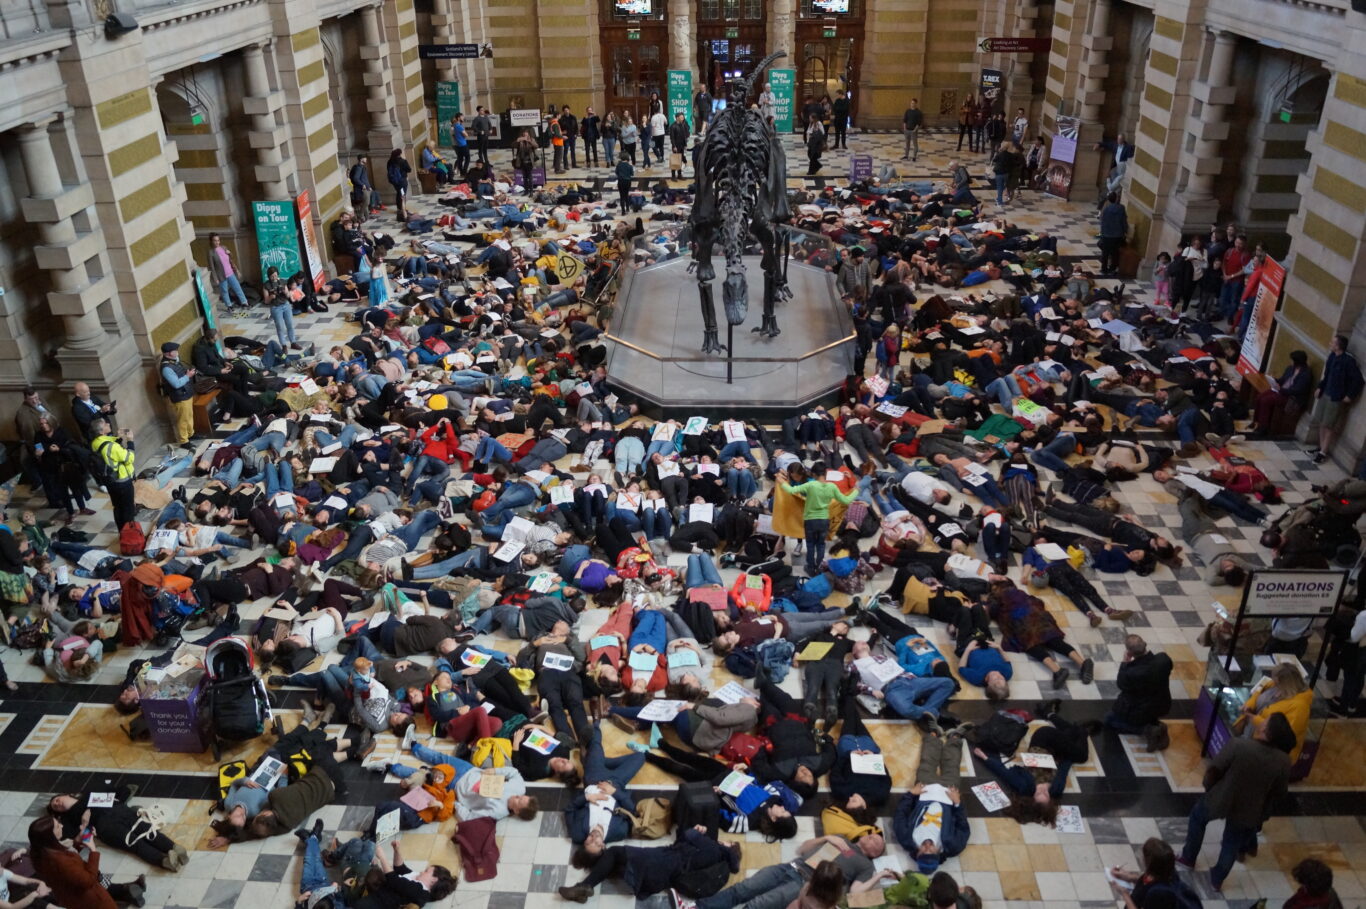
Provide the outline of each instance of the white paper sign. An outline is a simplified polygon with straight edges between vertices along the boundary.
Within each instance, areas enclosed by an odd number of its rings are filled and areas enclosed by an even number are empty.
[[[651,438],[652,441],[668,442],[672,440],[677,431],[677,427],[671,423],[658,423],[653,428]]]
[[[886,776],[887,774],[884,760],[882,754],[870,754],[850,753],[850,764],[852,772],[859,774]]]
[[[683,431],[683,435],[698,435],[705,431],[707,426],[707,418],[704,416],[695,416],[689,418],[684,426]]]
[[[654,699],[645,705],[638,714],[636,719],[641,721],[658,722],[671,722],[679,712],[686,708],[688,702],[680,700]]]
[[[712,475],[719,476],[719,465],[714,463],[699,463],[696,468],[699,475]]]
[[[725,438],[727,442],[746,442],[745,426],[741,421],[727,420],[722,423],[722,427]]]
[[[523,543],[515,541],[502,543],[493,554],[494,558],[505,563],[511,561],[519,555],[525,548]]]
[[[1064,805],[1059,807],[1055,823],[1055,830],[1060,833],[1071,834],[1085,834],[1085,827],[1080,808],[1074,805]]]
[[[719,788],[722,793],[736,798],[750,785],[754,783],[754,778],[740,771],[732,771],[721,783]]]
[[[108,793],[91,793],[87,800],[87,807],[92,809],[113,807],[115,803],[115,793],[110,792]]]
[[[375,842],[382,844],[394,839],[399,835],[400,810],[396,808],[375,819]]]
[[[694,503],[689,506],[688,517],[688,522],[700,521],[711,523],[714,519],[714,506],[709,503]]]
[[[746,698],[757,698],[756,694],[737,682],[731,681],[715,692],[710,696],[728,705],[737,703]]]
[[[550,489],[549,494],[550,502],[555,505],[561,505],[572,504],[574,499],[574,490],[572,486],[567,484],[561,484]]]
[[[1034,546],[1036,552],[1043,558],[1048,561],[1061,561],[1069,559],[1067,553],[1060,545],[1053,543],[1039,543]]]
[[[1050,754],[1038,752],[1023,752],[1018,755],[1021,764],[1026,767],[1031,767],[1056,769],[1057,765],[1055,758]]]
[[[177,531],[173,529],[159,528],[151,533],[146,541],[145,552],[173,550],[178,547],[179,540]]]
[[[1010,800],[997,782],[993,781],[984,784],[972,787],[972,791],[984,808],[989,811],[996,811],[1004,809],[1010,805]]]
[[[556,652],[547,652],[544,656],[541,669],[551,671],[570,671],[573,667],[574,661],[572,656]]]
[[[680,475],[680,469],[678,463],[672,460],[663,460],[656,466],[657,474],[660,479],[676,476]]]

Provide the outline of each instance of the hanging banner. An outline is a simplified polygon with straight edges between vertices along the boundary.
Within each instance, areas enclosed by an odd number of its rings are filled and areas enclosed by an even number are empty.
[[[438,81],[437,86],[437,98],[436,107],[437,111],[438,145],[444,147],[452,146],[452,121],[456,114],[461,111],[458,81]]]
[[[1237,370],[1240,374],[1245,375],[1261,371],[1280,299],[1286,273],[1283,265],[1267,255],[1264,266],[1252,275],[1259,280],[1251,310],[1247,316],[1249,322],[1240,352]]]
[[[779,134],[793,131],[794,127],[796,69],[769,69],[767,81],[771,86],[775,99],[774,111],[775,129]]]
[[[1075,118],[1059,116],[1057,120],[1057,132],[1052,136],[1049,151],[1049,159],[1044,170],[1044,192],[1059,199],[1068,200],[1072,186],[1077,148],[1079,121]]]
[[[194,288],[198,305],[205,324],[206,331],[214,331],[217,327],[213,304],[204,283],[206,269],[195,267],[192,271]]]
[[[491,58],[493,54],[491,44],[419,44],[419,59],[434,59],[441,60]]]
[[[995,69],[981,68],[979,79],[979,94],[982,101],[987,104],[989,113],[993,115],[1004,110],[1003,85],[1003,72]]]
[[[304,190],[296,196],[295,205],[299,226],[303,241],[303,247],[315,291],[320,290],[326,282],[326,278],[315,228],[311,215],[311,202],[308,191]]]
[[[667,115],[670,123],[674,122],[677,114],[682,113],[691,128],[694,114],[692,108],[692,75],[690,70],[672,70],[668,70],[667,97],[668,108]]]
[[[294,204],[290,201],[253,201],[253,210],[258,246],[262,281],[268,269],[274,267],[283,281],[301,271],[301,261]]]

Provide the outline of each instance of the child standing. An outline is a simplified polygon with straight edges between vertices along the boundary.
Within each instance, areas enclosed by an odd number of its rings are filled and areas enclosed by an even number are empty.
[[[1159,305],[1170,305],[1170,283],[1168,277],[1168,271],[1171,261],[1170,254],[1163,252],[1157,256],[1153,274],[1155,293],[1155,303]]]

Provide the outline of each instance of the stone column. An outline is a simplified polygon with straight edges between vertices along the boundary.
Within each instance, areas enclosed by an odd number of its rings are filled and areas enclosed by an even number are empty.
[[[286,181],[286,172],[281,147],[287,140],[284,127],[277,123],[276,113],[284,103],[281,93],[271,91],[268,66],[263,45],[253,44],[244,49],[244,58],[247,96],[243,98],[244,111],[251,117],[252,128],[248,139],[257,156],[256,177],[267,199],[283,200],[289,197]]]
[[[1103,138],[1102,109],[1106,103],[1105,81],[1109,73],[1108,54],[1113,44],[1113,38],[1109,35],[1111,0],[1094,0],[1090,24],[1082,40],[1084,61],[1081,67],[1083,80],[1080,96],[1080,124],[1077,156],[1074,165],[1074,199],[1087,199],[1091,188],[1099,184],[1100,178],[1108,169],[1106,163],[1111,159],[1092,147]]]
[[[399,139],[390,111],[391,101],[386,63],[387,48],[383,34],[378,6],[368,6],[361,9],[362,31],[361,59],[365,62],[364,81],[368,91],[366,108],[370,116],[370,127],[368,131],[368,145],[373,161],[381,162],[386,161],[392,148],[398,147]]]
[[[1211,60],[1207,78],[1193,85],[1193,96],[1202,103],[1201,114],[1190,116],[1186,131],[1195,138],[1194,152],[1188,159],[1191,174],[1186,190],[1187,214],[1186,221],[1191,223],[1193,206],[1202,202],[1209,216],[1201,215],[1197,217],[1202,226],[1208,224],[1218,212],[1213,192],[1214,181],[1222,169],[1221,144],[1227,137],[1229,128],[1226,119],[1227,106],[1235,100],[1235,87],[1231,84],[1237,37],[1229,32],[1215,33]]]
[[[74,377],[81,376],[79,362],[97,361],[106,338],[96,307],[112,298],[113,289],[109,279],[102,277],[92,281],[84,262],[100,253],[103,243],[100,231],[88,228],[78,231],[73,215],[84,212],[94,201],[89,186],[65,187],[57,165],[48,129],[56,118],[50,117],[19,129],[20,151],[31,195],[22,202],[25,220],[38,227],[40,244],[34,248],[37,262],[49,275],[53,289],[48,294],[49,308],[63,320],[66,336],[62,359],[63,368]]]
[[[774,64],[780,68],[794,68],[798,66],[796,42],[796,0],[773,0],[772,17],[768,31],[769,48],[767,52],[785,51],[788,57]]]
[[[672,0],[669,7],[670,17],[669,43],[670,49],[669,69],[688,70],[692,75],[694,90],[699,87],[697,59],[696,33],[692,13],[693,0]]]
[[[439,44],[456,43],[455,21],[452,12],[451,0],[434,0],[431,21],[433,42]],[[457,79],[457,60],[438,59],[435,63],[437,81],[453,81]]]

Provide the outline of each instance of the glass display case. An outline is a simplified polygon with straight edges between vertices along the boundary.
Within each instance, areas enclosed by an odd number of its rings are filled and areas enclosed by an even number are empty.
[[[1194,708],[1194,723],[1205,755],[1211,757],[1219,753],[1234,736],[1247,734],[1244,708],[1252,697],[1270,684],[1270,675],[1278,662],[1293,663],[1308,682],[1309,670],[1294,655],[1261,653],[1238,646],[1233,654],[1211,652],[1206,668],[1205,677]],[[1291,771],[1291,781],[1305,780],[1311,770],[1330,715],[1326,699],[1311,688],[1307,724],[1303,730],[1295,730],[1304,740]],[[1253,641],[1256,637],[1248,636],[1246,640]]]

